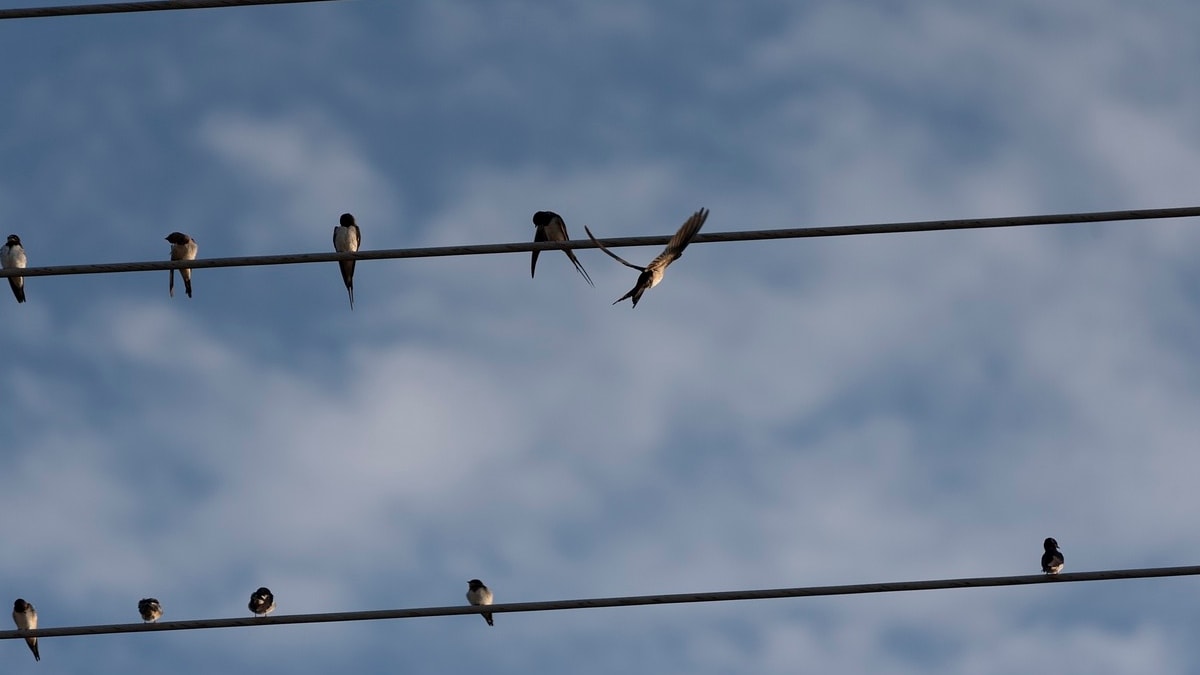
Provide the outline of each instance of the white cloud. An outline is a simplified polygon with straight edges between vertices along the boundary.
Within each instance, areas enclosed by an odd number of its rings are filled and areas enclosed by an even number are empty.
[[[394,222],[399,219],[399,192],[368,161],[350,138],[324,115],[312,111],[271,119],[229,110],[211,112],[201,123],[198,132],[199,141],[212,153],[245,176],[243,183],[250,189],[252,209],[235,219],[239,225],[235,232],[247,250],[276,252],[283,237],[298,236],[310,240],[313,221],[328,221],[330,233],[340,213],[350,211],[364,221]]]
[[[217,270],[205,272],[212,304],[107,296],[73,314],[47,303],[20,308],[0,344],[17,364],[0,382],[21,399],[9,409],[8,506],[40,506],[0,527],[26,554],[7,558],[5,573],[61,623],[114,620],[144,593],[157,593],[176,618],[240,613],[253,586],[271,584],[287,612],[461,602],[465,579],[482,576],[507,600],[1035,572],[1041,537],[1058,536],[1072,570],[1188,562],[1200,549],[1185,538],[1193,511],[1188,448],[1200,395],[1192,353],[1195,300],[1186,284],[1197,239],[1189,225],[1148,224],[694,246],[636,309],[608,304],[633,284],[634,273],[589,250],[579,254],[598,286],[589,289],[559,253],[544,253],[533,281],[525,255],[366,263],[359,310],[326,306],[278,270],[255,275],[256,289],[278,305],[255,306]],[[667,102],[611,73],[601,83],[576,82],[553,57],[543,59],[566,96],[623,91],[622,116],[579,120],[587,138],[622,137],[620,153],[475,152],[470,128],[430,177],[419,213],[392,173],[426,168],[420,156],[384,160],[375,142],[393,129],[360,126],[320,102],[276,114],[236,98],[199,109],[195,142],[242,186],[215,196],[211,184],[179,184],[184,202],[221,199],[244,251],[325,249],[337,213],[359,213],[370,247],[389,246],[377,230],[413,214],[418,245],[530,240],[533,210],[561,211],[575,237],[667,233],[699,205],[713,208],[710,230],[1033,212],[1075,194],[1082,210],[1118,197],[1146,206],[1182,198],[1195,134],[1175,99],[1126,99],[1128,79],[1091,77],[1126,60],[1162,64],[1160,52],[1139,56],[1163,27],[1138,23],[1133,48],[1100,59],[1090,33],[1054,41],[1022,21],[1086,17],[1112,31],[1113,20],[1078,6],[1043,11],[947,7],[876,11],[830,4],[796,15],[766,36],[747,28],[742,52],[722,70],[677,73],[710,89]],[[141,643],[215,662],[312,672],[327,659],[377,670],[384,654],[414,670],[533,669],[724,671],[1010,672],[1037,664],[1068,672],[1185,672],[1197,659],[1190,646],[1132,585],[931,594],[503,617],[491,632],[476,617],[362,626],[239,630]],[[425,92],[437,106],[492,93],[498,120],[514,115],[514,95],[551,83],[505,59],[470,67],[479,54],[534,37],[507,23],[533,10],[442,9],[427,38],[445,50],[404,67],[425,75],[452,56],[467,72]],[[667,14],[622,9],[599,32],[641,44]],[[1161,612],[1193,619],[1186,583],[1158,581],[1177,595]],[[611,44],[583,31],[554,37],[592,54]],[[395,93],[391,67],[354,76]],[[713,30],[672,12],[684,33]],[[80,172],[103,169],[83,156]]]

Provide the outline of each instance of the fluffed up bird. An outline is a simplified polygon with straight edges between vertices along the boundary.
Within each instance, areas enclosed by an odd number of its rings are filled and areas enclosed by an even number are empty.
[[[1041,560],[1042,571],[1047,574],[1055,575],[1060,573],[1064,566],[1065,559],[1063,555],[1058,549],[1058,542],[1053,538],[1046,538],[1044,541],[1044,553]]]
[[[153,598],[143,598],[138,603],[138,610],[141,617],[144,622],[156,622],[161,617],[163,613],[161,605],[157,599]]]
[[[339,225],[334,227],[333,236],[333,244],[336,252],[358,252],[361,241],[360,230],[353,215],[349,213],[345,213],[340,216]],[[356,260],[344,260],[339,262],[340,271],[349,296],[350,305],[352,310],[354,306],[354,298],[353,279]]]
[[[708,210],[703,208],[696,212],[682,225],[671,239],[663,252],[644,267],[632,264],[613,253],[597,240],[585,225],[585,231],[592,240],[601,250],[622,264],[641,271],[640,275],[633,289],[614,302],[614,305],[628,298],[632,298],[632,305],[635,307],[645,291],[657,285],[661,282],[666,268],[679,257],[704,224],[708,216]]]
[[[33,630],[37,628],[38,619],[34,606],[23,599],[18,598],[15,602],[12,616],[18,630]],[[33,654],[36,661],[40,661],[40,656],[37,638],[25,638],[26,643]]]
[[[266,616],[276,609],[273,593],[268,588],[260,587],[251,595],[248,607],[255,616]]]
[[[550,211],[538,211],[531,217],[536,229],[534,242],[553,241],[566,241],[570,240],[564,221],[557,213]],[[589,285],[594,285],[590,277],[570,248],[562,250]],[[535,274],[536,266],[540,251],[534,249],[532,253],[531,268],[531,279]]]
[[[465,597],[472,606],[484,606],[493,604],[493,593],[478,579],[473,579],[468,582],[469,589]],[[483,611],[482,615],[489,626],[494,626],[492,613]]]
[[[177,232],[173,232],[164,238],[171,244],[170,251],[170,260],[174,261],[181,260],[193,260],[197,257],[198,246],[195,240],[187,234]],[[192,297],[191,275],[192,269],[182,267],[179,271],[184,283],[187,296]],[[170,269],[169,295],[173,297],[175,269]]]
[[[7,237],[6,244],[0,248],[0,266],[5,269],[20,268],[25,268],[27,264],[26,255],[18,235],[12,234]],[[11,288],[18,303],[24,303],[26,299],[24,288],[24,278],[17,276],[7,278]]]

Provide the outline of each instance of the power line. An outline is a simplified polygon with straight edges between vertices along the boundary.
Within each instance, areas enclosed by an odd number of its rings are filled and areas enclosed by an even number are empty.
[[[309,253],[200,259],[189,261],[155,261],[54,266],[0,270],[0,278],[15,276],[25,277],[138,272],[186,268],[193,269],[319,263],[347,260],[370,260],[459,256],[555,250],[597,248],[591,240],[572,240],[564,242],[529,242],[360,251],[353,253]],[[1176,218],[1200,216],[1200,207],[1132,210],[974,219],[944,220],[785,229],[721,232],[696,235],[692,243],[728,242],[956,230]],[[664,246],[672,235],[601,239],[607,247]]]
[[[969,578],[829,586],[618,597],[500,604],[485,606],[460,605],[456,606],[291,615],[159,622],[46,628],[26,632],[0,631],[0,640],[30,637],[49,637],[279,625],[382,620],[489,613],[532,612],[654,605],[850,595],[950,589],[993,587],[1200,575],[1200,566],[1183,566],[1070,573],[1053,576],[1041,574],[1017,576]]]
[[[49,6],[0,10],[0,20],[117,13],[234,7],[279,4],[292,4],[312,2],[330,2],[339,0],[151,0],[139,2],[104,3],[75,5]]]

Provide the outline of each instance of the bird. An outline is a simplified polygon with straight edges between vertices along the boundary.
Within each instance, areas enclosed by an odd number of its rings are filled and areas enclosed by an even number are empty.
[[[164,238],[171,244],[170,251],[170,257],[171,261],[184,260],[193,260],[197,257],[198,246],[195,240],[187,234],[177,232],[173,232]],[[187,296],[192,298],[191,269],[182,267],[179,271],[184,283]],[[174,282],[174,269],[170,269],[169,295],[173,298]]]
[[[37,628],[37,614],[33,605],[20,598],[15,601],[12,616],[18,630],[33,630]],[[37,638],[33,637],[25,638],[27,644],[34,656],[36,661],[40,661],[40,657]]]
[[[26,255],[18,235],[12,234],[7,237],[6,244],[0,248],[0,264],[4,269],[17,268],[25,268],[27,264]],[[18,303],[24,303],[26,299],[24,287],[24,277],[14,276],[8,279],[11,288]]]
[[[248,606],[251,612],[256,616],[265,616],[274,611],[276,607],[273,594],[267,587],[259,587],[251,596]]]
[[[340,216],[339,225],[334,227],[333,236],[333,244],[336,252],[357,252],[361,243],[360,230],[353,215],[349,213],[345,213]],[[341,260],[339,265],[344,283],[348,292],[351,308],[353,311],[354,303],[353,278],[356,260]]]
[[[1047,574],[1054,575],[1059,574],[1064,565],[1064,556],[1058,549],[1058,542],[1053,538],[1046,538],[1044,541],[1044,553],[1041,560],[1042,571]]]
[[[144,622],[156,622],[163,614],[162,608],[160,602],[154,598],[144,598],[138,602],[138,610],[141,617]]]
[[[465,596],[470,604],[476,606],[489,605],[493,604],[493,595],[490,589],[486,586],[478,579],[473,579],[468,582],[469,589]],[[489,626],[494,626],[492,613],[483,611],[482,615]]]
[[[682,255],[683,251],[705,223],[709,213],[707,209],[702,208],[690,217],[677,231],[661,254],[644,267],[632,264],[613,253],[597,240],[585,225],[585,230],[594,243],[605,253],[624,265],[642,271],[635,285],[629,292],[611,304],[616,304],[630,297],[634,308],[645,291],[659,284],[667,267]]]
[[[538,211],[531,217],[536,229],[534,242],[553,241],[566,241],[570,240],[564,221],[559,214],[551,211]],[[589,284],[594,287],[592,280],[571,249],[562,249],[579,272]],[[536,266],[540,251],[535,249],[532,253],[531,268],[531,278],[535,276]]]

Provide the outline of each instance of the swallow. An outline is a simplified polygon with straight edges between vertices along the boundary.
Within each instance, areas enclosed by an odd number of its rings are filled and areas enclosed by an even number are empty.
[[[265,587],[259,587],[251,596],[248,606],[251,612],[256,616],[265,616],[274,611],[276,607],[273,595],[269,589]]]
[[[7,237],[6,244],[0,248],[0,264],[4,269],[17,268],[25,268],[27,264],[26,255],[20,240],[16,233]],[[26,299],[24,288],[24,277],[15,276],[8,279],[11,288],[18,303],[24,303]]]
[[[138,610],[141,617],[144,622],[156,622],[161,617],[163,613],[161,605],[157,599],[153,598],[144,598],[138,602]]]
[[[538,211],[533,215],[532,220],[536,229],[534,242],[553,241],[566,241],[570,240],[564,221],[558,214],[551,211]],[[570,249],[562,249],[579,272],[590,285],[594,287],[592,280],[575,255]],[[535,275],[536,265],[540,251],[534,249],[532,253],[531,268],[531,278]]]
[[[361,240],[359,227],[356,223],[353,214],[345,213],[340,216],[339,225],[334,228],[333,235],[333,244],[336,252],[355,252],[359,250]],[[338,261],[344,283],[348,292],[351,308],[353,311],[354,301],[353,278],[355,267],[355,260]]]
[[[170,257],[171,261],[182,260],[194,260],[197,256],[198,246],[195,240],[188,235],[178,232],[173,232],[165,238],[171,244],[170,251]],[[187,296],[192,298],[191,269],[181,267],[179,271],[184,283]],[[170,269],[169,295],[173,298],[174,282],[174,269]]]
[[[469,589],[466,594],[466,598],[471,605],[477,606],[493,604],[493,593],[479,579],[473,579],[468,582]],[[483,611],[482,615],[489,626],[494,626],[492,613]]]
[[[37,614],[34,606],[23,599],[18,598],[15,602],[12,616],[18,630],[33,630],[37,628]],[[40,661],[40,656],[37,642],[37,638],[24,638],[34,656],[36,661]]]
[[[1046,538],[1044,541],[1044,553],[1041,560],[1042,571],[1047,574],[1054,575],[1059,574],[1064,565],[1064,556],[1058,549],[1058,542],[1053,538]]]
[[[665,269],[682,255],[683,251],[705,223],[709,213],[707,209],[703,208],[696,212],[682,225],[671,239],[662,253],[644,267],[632,264],[613,253],[596,239],[585,225],[585,231],[594,243],[605,253],[626,266],[641,271],[635,286],[628,292],[612,304],[616,304],[628,298],[632,298],[632,305],[635,307],[645,291],[659,284],[664,276]]]

